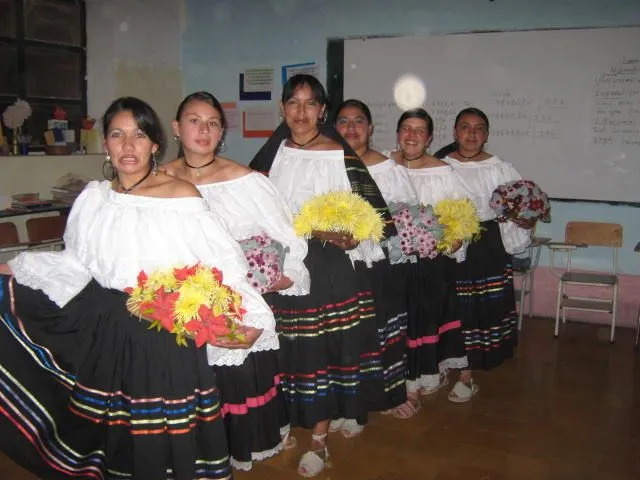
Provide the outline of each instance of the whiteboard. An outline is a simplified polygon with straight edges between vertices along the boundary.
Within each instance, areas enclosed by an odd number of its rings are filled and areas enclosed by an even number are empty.
[[[384,151],[396,146],[396,123],[401,111],[394,102],[393,88],[398,78],[407,73],[414,74],[424,82],[427,94],[425,107],[434,119],[434,138],[430,149],[431,153],[452,141],[453,122],[457,112],[468,106],[479,107],[489,116],[490,134],[486,150],[513,164],[525,178],[535,180],[550,196],[559,198],[627,202],[640,202],[640,27],[610,28],[457,34],[436,36],[358,39],[345,40],[344,63],[344,99],[357,98],[368,104],[374,117],[373,147]]]

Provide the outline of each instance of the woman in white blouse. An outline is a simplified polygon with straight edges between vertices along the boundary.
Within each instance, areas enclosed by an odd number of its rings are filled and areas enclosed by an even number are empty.
[[[369,241],[358,243],[348,234],[315,231],[312,239],[308,240],[308,254],[305,261],[311,277],[310,295],[298,296],[276,295],[270,302],[275,315],[280,336],[282,365],[284,370],[283,389],[289,406],[292,425],[313,429],[310,448],[302,457],[298,465],[298,473],[306,477],[316,476],[330,463],[326,440],[330,420],[340,418],[357,419],[363,412],[361,385],[362,322],[371,321],[367,312],[373,305],[372,293],[363,287],[352,263],[359,260],[369,265],[384,258],[381,247]],[[251,167],[267,173],[291,210],[296,214],[307,200],[330,191],[352,191],[364,197],[387,221],[391,222],[384,201],[362,162],[355,156],[345,154],[350,148],[332,127],[321,128],[326,119],[327,94],[319,81],[311,75],[295,75],[289,79],[283,90],[281,107],[285,123],[278,128],[252,161]],[[354,419],[350,425],[341,425],[341,431],[348,436],[359,430]],[[387,223],[386,234],[393,224]]]
[[[497,223],[496,216],[489,205],[494,188],[509,181],[520,179],[520,175],[512,165],[485,151],[484,146],[489,136],[489,122],[487,116],[478,108],[466,108],[458,113],[453,126],[457,149],[444,158],[464,180],[473,195],[473,199],[481,219],[483,231],[479,240],[468,245],[466,262],[457,265],[457,311],[462,321],[467,353],[471,369],[492,369],[513,356],[517,340],[515,301],[511,263],[511,254],[522,251],[530,242],[530,225],[519,225],[511,221]],[[454,401],[464,401],[474,394],[477,389],[473,383],[456,385],[450,399]]]
[[[419,402],[416,395],[408,399],[406,386],[407,364],[406,332],[407,328],[407,277],[412,268],[410,263],[416,259],[402,255],[399,249],[392,250],[394,254],[391,258],[387,247],[385,251],[389,261],[376,262],[372,269],[362,269],[364,274],[368,276],[376,299],[377,337],[378,351],[368,353],[369,371],[373,367],[379,367],[372,362],[378,359],[380,371],[373,369],[366,394],[365,402],[370,410],[378,410],[385,414],[392,414],[395,418],[406,419],[413,417],[419,411]],[[401,202],[414,205],[418,203],[417,196],[406,170],[398,165],[394,160],[371,148],[370,142],[373,131],[373,125],[371,113],[367,105],[357,99],[350,99],[345,101],[338,107],[335,122],[336,129],[352,148],[366,166],[388,205],[392,202]],[[389,240],[400,245],[397,237]]]
[[[3,414],[11,421],[0,424],[2,446],[15,460],[45,478],[77,478],[212,479],[231,478],[225,430],[222,421],[215,377],[208,364],[229,348],[243,349],[269,340],[274,318],[264,300],[247,282],[247,265],[241,250],[192,185],[156,171],[155,158],[165,146],[159,118],[149,105],[134,97],[115,100],[103,117],[108,166],[114,169],[113,181],[90,182],[74,203],[65,232],[65,251],[22,254],[8,264],[14,278],[1,276],[0,364],[5,393],[0,398]],[[192,341],[181,347],[169,331],[148,330],[149,324],[127,312],[125,288],[135,286],[139,272],[197,263],[221,269],[225,283],[241,294],[245,310],[243,341],[223,341],[199,350]]]
[[[181,157],[163,166],[166,172],[195,185],[214,213],[221,218],[237,241],[264,234],[279,242],[287,249],[282,276],[270,289],[284,295],[305,295],[309,293],[309,274],[303,262],[308,249],[305,240],[297,237],[292,226],[292,215],[270,180],[263,175],[218,154],[226,125],[223,109],[217,99],[209,92],[196,92],[186,97],[178,107],[172,130],[181,143]],[[251,469],[253,460],[261,460],[278,453],[281,449],[295,446],[294,438],[289,436],[289,424],[283,399],[279,389],[280,370],[277,359],[279,344],[272,327],[268,341],[257,342],[248,350],[227,350],[214,364],[228,434],[232,466],[245,470]]]
[[[453,276],[456,262],[464,262],[467,245],[461,245],[450,257],[440,254],[433,258],[418,259],[409,282],[409,378],[407,384],[409,394],[431,395],[448,384],[447,372],[451,369],[465,369],[468,365],[464,347],[461,323],[455,312],[456,289]],[[397,163],[405,167],[421,204],[434,206],[442,200],[468,198],[472,194],[465,187],[462,180],[448,164],[426,153],[432,139],[434,126],[431,116],[421,107],[403,113],[397,121],[397,140],[399,149],[391,154]],[[470,376],[465,372],[465,377],[461,376],[460,382],[471,382]]]

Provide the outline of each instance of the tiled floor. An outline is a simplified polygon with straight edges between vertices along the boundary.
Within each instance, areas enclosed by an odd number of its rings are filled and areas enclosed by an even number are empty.
[[[606,328],[569,322],[558,340],[553,340],[551,320],[526,320],[517,357],[491,373],[478,372],[475,379],[482,389],[470,404],[456,405],[448,402],[444,391],[423,401],[423,408],[413,420],[399,420],[375,414],[365,432],[357,439],[345,440],[338,433],[330,436],[330,449],[334,465],[316,478],[323,480],[490,480],[517,479],[548,480],[640,480],[640,352],[633,349],[633,331],[619,328],[615,345],[608,344]],[[250,473],[236,472],[235,480],[299,480],[295,467],[309,436],[308,432],[296,431],[299,447],[258,465]],[[16,467],[4,457],[0,457],[0,480],[34,480],[33,476]]]

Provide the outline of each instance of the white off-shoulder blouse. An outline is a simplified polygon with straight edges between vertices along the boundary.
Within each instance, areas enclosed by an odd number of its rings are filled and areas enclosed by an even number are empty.
[[[290,288],[277,292],[283,295],[308,295],[310,287],[310,277],[304,262],[307,252],[307,243],[304,239],[297,237],[292,225],[292,214],[271,181],[261,173],[253,172],[236,179],[196,186],[213,212],[223,219],[232,236],[237,240],[243,240],[263,233],[288,248],[282,273],[294,282]]]
[[[251,349],[227,349],[206,345],[210,365],[241,365],[251,351],[278,349],[279,345],[272,313],[260,294],[248,282],[246,276],[248,267],[241,248],[220,221],[212,214],[203,198],[197,197],[175,198],[171,199],[128,195],[115,192],[108,181],[92,181],[76,199],[69,216],[64,236],[65,250],[58,252],[24,252],[8,263],[17,281],[22,284],[41,291],[62,308],[94,278],[103,287],[121,290],[136,284],[138,272],[198,263],[219,269],[223,272],[224,282],[242,295],[244,307],[247,311],[244,321],[246,325],[264,330]]]
[[[417,193],[411,180],[407,169],[397,164],[395,160],[390,158],[373,166],[367,166],[367,169],[379,188],[384,199],[387,203],[396,202],[401,202],[414,205],[419,201]]]
[[[321,151],[303,150],[286,147],[284,140],[279,148],[270,171],[269,177],[280,193],[291,210],[295,214],[299,212],[306,201],[321,194],[338,191],[351,191],[351,186],[345,168],[343,150],[327,150]],[[363,261],[369,266],[374,262],[384,259],[384,254],[380,245],[368,240],[362,242],[354,249],[345,252],[350,258],[352,262]]]
[[[492,194],[496,187],[508,182],[521,179],[520,175],[513,165],[494,156],[485,160],[474,162],[462,162],[448,155],[443,160],[451,165],[456,172],[460,174],[472,192],[473,199],[481,219],[485,221],[496,218],[496,214],[490,207],[490,201]],[[502,238],[505,249],[509,254],[515,254],[524,251],[530,243],[530,230],[523,229],[511,221],[499,223]]]
[[[449,165],[443,165],[441,166],[431,167],[416,169],[407,169],[410,178],[416,190],[419,199],[422,204],[435,206],[439,202],[446,199],[459,199],[468,198],[473,200],[473,194],[462,177]],[[459,262],[464,261],[466,257],[467,241],[451,256]]]

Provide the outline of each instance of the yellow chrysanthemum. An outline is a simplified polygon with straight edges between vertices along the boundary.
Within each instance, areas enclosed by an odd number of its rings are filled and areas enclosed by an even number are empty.
[[[360,241],[370,239],[377,242],[381,240],[383,233],[383,221],[372,206],[358,195],[348,191],[332,192],[314,197],[306,202],[294,220],[294,229],[299,236],[310,237],[312,230],[335,232],[346,232],[352,234],[355,240]]]
[[[185,323],[198,316],[198,311],[201,305],[208,304],[208,292],[199,285],[193,285],[189,284],[188,279],[179,287],[179,296],[175,304],[175,310],[176,320],[179,322]]]
[[[185,289],[195,292],[199,292],[204,299],[208,304],[210,300],[211,290],[217,286],[218,284],[212,272],[208,269],[202,267],[198,267],[195,273],[184,280],[180,288],[181,293]]]
[[[219,285],[212,288],[209,293],[210,304],[212,310],[215,315],[220,315],[228,311],[229,307],[229,302],[232,297],[228,288],[222,285]]]
[[[442,238],[438,244],[438,248],[442,251],[451,251],[454,244],[460,241],[467,240],[471,240],[477,237],[481,233],[480,223],[476,208],[472,201],[468,199],[446,199],[437,203],[434,208],[434,213],[438,217],[438,221],[443,227],[443,234]]]
[[[128,303],[139,305],[141,303],[151,301],[153,300],[155,294],[153,289],[151,289],[146,286],[145,287],[135,286],[129,296]]]
[[[146,283],[146,287],[154,291],[159,288],[163,288],[168,291],[173,291],[178,287],[178,283],[173,273],[173,269],[168,270],[158,270],[153,272],[149,277]]]

